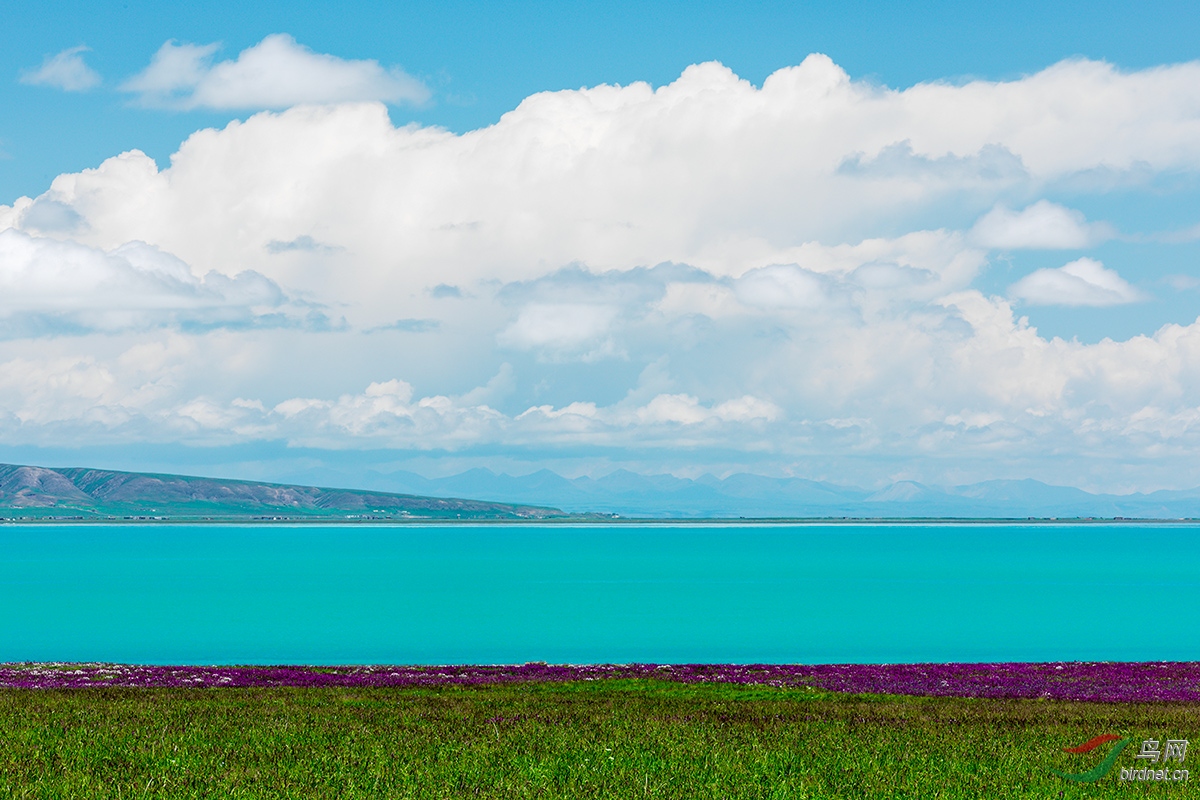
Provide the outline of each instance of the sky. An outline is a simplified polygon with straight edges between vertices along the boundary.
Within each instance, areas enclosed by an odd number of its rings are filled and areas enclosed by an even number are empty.
[[[402,469],[436,477],[479,466],[518,475],[546,468],[571,477],[612,472],[788,475],[870,487],[904,479],[946,485],[1022,477],[1114,493],[1200,486],[1200,148],[1200,6],[1182,3],[837,4],[312,4],[195,3],[179,8],[136,3],[53,3],[9,8],[0,49],[0,461],[166,471],[272,480],[354,481]]]

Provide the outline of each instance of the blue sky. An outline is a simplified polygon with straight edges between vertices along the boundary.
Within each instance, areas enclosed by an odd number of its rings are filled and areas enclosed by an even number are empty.
[[[789,474],[871,486],[907,478],[937,483],[1028,477],[1112,491],[1200,485],[1191,452],[1200,422],[1200,78],[1200,10],[1193,4],[927,4],[918,10],[883,4],[618,4],[196,4],[177,9],[133,2],[10,8],[0,60],[0,459],[272,477],[403,468],[438,475],[474,466],[596,474],[622,466],[644,472]]]

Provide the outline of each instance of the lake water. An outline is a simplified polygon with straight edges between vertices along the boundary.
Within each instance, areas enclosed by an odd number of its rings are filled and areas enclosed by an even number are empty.
[[[1107,660],[1200,660],[1200,525],[732,525],[480,526],[13,525],[0,527],[0,661],[93,660],[142,663],[352,663],[855,662]]]

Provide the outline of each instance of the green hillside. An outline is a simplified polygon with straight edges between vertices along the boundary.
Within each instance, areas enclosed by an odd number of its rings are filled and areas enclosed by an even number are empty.
[[[569,516],[558,509],[469,500],[171,475],[126,472],[81,468],[52,468],[0,464],[0,516],[7,519],[128,518],[203,519],[410,519],[467,520],[542,519]]]

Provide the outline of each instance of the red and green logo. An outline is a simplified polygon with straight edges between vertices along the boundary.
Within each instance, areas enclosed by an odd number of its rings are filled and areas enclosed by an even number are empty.
[[[1130,740],[1113,734],[1101,734],[1076,747],[1064,748],[1062,751],[1073,754],[1081,754],[1090,752],[1110,742],[1117,742],[1109,750],[1104,759],[1092,769],[1082,773],[1068,773],[1055,770],[1050,770],[1055,774],[1065,779],[1077,782],[1095,782],[1106,776],[1112,769],[1119,756],[1130,743]]]

